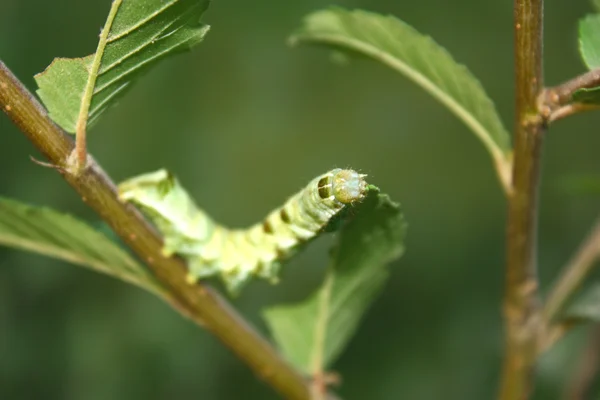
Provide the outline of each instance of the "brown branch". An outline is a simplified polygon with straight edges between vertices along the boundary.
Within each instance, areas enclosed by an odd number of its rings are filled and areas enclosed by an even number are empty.
[[[74,147],[73,140],[50,120],[45,110],[9,70],[0,61],[0,107],[44,155],[69,184],[81,195],[83,201],[99,214],[139,257],[144,261],[170,293],[172,302],[180,312],[211,332],[252,368],[255,373],[287,399],[310,399],[308,382],[278,355],[271,345],[243,320],[217,292],[205,285],[190,285],[185,280],[185,264],[178,258],[166,258],[161,255],[162,240],[136,209],[118,200],[115,186],[97,163],[89,156],[88,168],[78,176],[65,172],[67,159]]]
[[[579,89],[591,88],[600,86],[600,69],[595,69],[554,87],[547,88],[542,91],[538,98],[538,109],[543,116],[550,122],[552,122],[583,111],[599,109],[599,105],[574,102],[573,96]]]
[[[571,102],[573,94],[577,91],[584,88],[590,88],[600,86],[600,69],[596,69],[591,71],[587,72],[568,81],[554,87],[546,88],[543,93],[543,96],[548,98],[547,103],[561,106]]]
[[[542,52],[543,0],[514,0],[516,96],[516,113],[514,139],[514,156],[512,188],[508,201],[507,254],[506,266],[507,272],[504,310],[505,318],[505,356],[500,394],[500,400],[522,400],[527,398],[532,388],[532,376],[536,358],[538,337],[541,330],[539,307],[536,251],[537,237],[537,211],[541,150],[546,121],[539,114],[537,108],[537,99],[543,87]]]
[[[600,109],[600,105],[593,104],[579,103],[573,103],[562,106],[553,111],[548,117],[548,122],[553,122],[567,117],[576,114],[587,111],[591,111]]]
[[[547,325],[547,321],[543,321],[545,327],[545,331],[540,339],[538,343],[538,359],[558,341],[567,332],[574,327],[581,324],[581,320],[574,318],[568,318],[563,320],[558,324],[550,326]]]

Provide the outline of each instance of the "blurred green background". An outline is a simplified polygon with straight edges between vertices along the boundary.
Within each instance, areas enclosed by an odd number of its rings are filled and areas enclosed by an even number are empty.
[[[192,52],[164,61],[147,75],[92,131],[89,148],[115,181],[165,166],[176,173],[200,204],[217,219],[234,227],[253,223],[318,174],[332,168],[350,166],[369,174],[370,180],[403,204],[410,225],[406,256],[393,266],[393,277],[368,314],[352,343],[333,368],[344,376],[340,392],[344,399],[492,399],[496,393],[502,352],[501,302],[503,281],[505,203],[489,159],[483,147],[462,123],[416,86],[385,67],[361,59],[342,67],[331,62],[328,51],[309,47],[290,49],[284,42],[306,13],[332,4],[326,0],[275,1],[215,0],[203,19],[213,26],[204,43]],[[116,280],[35,255],[0,248],[0,399],[11,399],[274,399],[278,397],[212,336],[188,322],[157,299]],[[393,14],[433,37],[479,77],[510,129],[513,112],[512,1],[368,0],[335,2],[340,5]],[[540,262],[544,293],[597,214],[598,196],[564,190],[564,178],[600,173],[598,158],[600,112],[558,122],[548,135],[544,151],[544,179],[541,187]],[[77,57],[92,53],[111,2],[0,0],[0,57],[31,90],[35,88],[32,76],[46,67],[55,56]],[[101,227],[101,223],[54,171],[33,164],[28,157],[39,154],[3,114],[0,118],[0,195],[71,212]],[[258,311],[264,306],[303,298],[319,284],[326,257],[328,239],[323,239],[287,266],[283,283],[276,287],[253,283],[234,304],[264,332]],[[577,20],[592,9],[588,1],[546,1],[545,71],[548,84],[557,84],[585,70],[577,54]],[[542,359],[535,399],[559,399],[577,362],[587,331],[579,328]]]

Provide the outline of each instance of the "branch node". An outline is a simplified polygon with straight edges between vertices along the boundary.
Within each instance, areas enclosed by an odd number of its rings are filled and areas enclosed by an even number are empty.
[[[596,69],[580,75],[568,81],[554,87],[546,88],[539,95],[536,102],[539,114],[545,117],[548,122],[552,122],[581,112],[598,109],[600,105],[579,101],[575,101],[573,97],[578,90],[595,88],[600,87],[600,69]]]

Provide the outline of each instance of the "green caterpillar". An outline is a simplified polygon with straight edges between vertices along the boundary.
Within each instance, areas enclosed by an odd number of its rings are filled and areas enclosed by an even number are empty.
[[[200,279],[219,274],[230,292],[236,293],[253,275],[276,282],[281,263],[293,255],[301,245],[306,243],[322,232],[340,212],[349,206],[364,199],[369,188],[362,174],[350,169],[334,169],[312,180],[304,189],[288,199],[282,207],[271,212],[263,221],[245,229],[230,229],[217,224],[202,210],[198,208],[174,176],[164,169],[130,179],[119,185],[120,199],[138,204],[150,217],[164,236],[165,240],[163,252],[166,256],[177,254],[187,259],[189,268],[188,279],[191,284]]]

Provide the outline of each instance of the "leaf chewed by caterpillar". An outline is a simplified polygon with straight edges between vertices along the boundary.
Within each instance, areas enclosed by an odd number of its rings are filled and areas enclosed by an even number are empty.
[[[162,170],[132,178],[119,185],[120,199],[138,204],[152,220],[164,236],[163,253],[167,256],[178,254],[187,260],[189,269],[188,276],[190,283],[219,274],[230,292],[237,293],[252,276],[257,276],[276,283],[281,263],[295,254],[299,247],[317,236],[350,205],[363,200],[370,188],[365,181],[365,176],[351,169],[335,169],[314,179],[301,191],[291,197],[282,207],[271,212],[263,221],[245,229],[230,229],[217,224],[202,210],[198,208],[177,179],[166,170]]]

